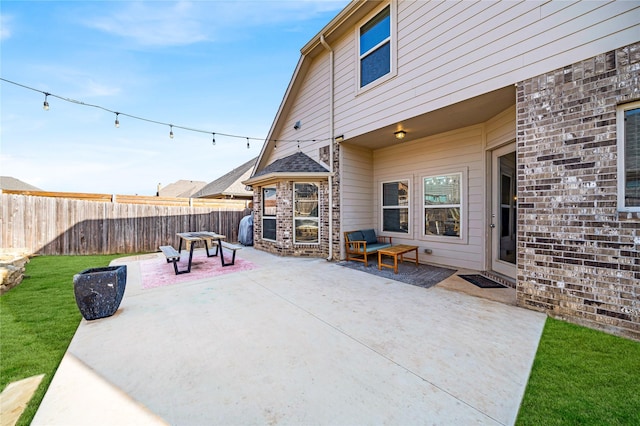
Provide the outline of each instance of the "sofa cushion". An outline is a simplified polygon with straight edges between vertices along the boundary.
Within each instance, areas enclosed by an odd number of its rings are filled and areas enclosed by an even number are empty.
[[[372,253],[385,248],[391,247],[391,244],[386,243],[382,243],[368,244],[367,242],[366,251],[368,253]]]
[[[364,239],[367,243],[368,244],[372,244],[377,243],[377,237],[374,229],[367,229],[361,231],[363,235]]]
[[[349,241],[365,241],[364,235],[363,235],[362,231],[354,231],[347,233],[347,234]]]

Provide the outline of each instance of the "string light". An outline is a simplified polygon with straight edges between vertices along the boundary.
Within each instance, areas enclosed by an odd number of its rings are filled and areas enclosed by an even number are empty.
[[[274,150],[277,150],[277,140],[274,140]]]
[[[115,123],[115,127],[119,127],[119,114],[133,119],[170,127],[170,132],[169,137],[173,139],[173,127],[193,132],[213,134],[212,145],[216,144],[215,135],[233,138],[244,138],[247,142],[247,149],[250,149],[250,140],[265,142],[264,138],[251,137],[210,131],[192,128],[184,126],[175,125],[146,118],[112,110],[99,105],[91,104],[69,98],[64,97],[47,92],[0,77],[0,81],[8,83],[37,92],[42,93],[45,97],[43,105],[43,110],[49,110],[48,96],[57,98],[61,100],[79,105],[89,107],[96,108],[116,115]],[[299,150],[301,142],[331,141],[331,138],[323,138],[325,139],[291,140],[281,139],[277,141],[283,143],[296,142]]]

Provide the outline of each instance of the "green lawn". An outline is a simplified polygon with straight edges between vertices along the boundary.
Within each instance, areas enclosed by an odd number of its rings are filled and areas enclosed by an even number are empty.
[[[73,287],[73,275],[87,268],[107,266],[111,260],[123,255],[109,255],[105,256],[50,256],[34,257],[26,267],[25,277],[21,284],[0,297],[0,389],[4,390],[8,383],[44,373],[45,376],[34,397],[18,424],[29,425],[71,340],[82,317],[75,302]]]
[[[542,336],[516,424],[523,425],[640,425],[640,343],[561,321],[548,318]]]
[[[546,323],[516,424],[521,425],[640,425],[640,343],[549,318]],[[11,382],[44,373],[45,377],[36,394],[18,424],[26,426],[30,423],[73,336],[81,318],[73,294],[73,275],[87,268],[107,266],[111,260],[123,255],[103,256],[45,256],[33,258],[27,266],[25,279],[19,286],[0,297],[0,390]]]

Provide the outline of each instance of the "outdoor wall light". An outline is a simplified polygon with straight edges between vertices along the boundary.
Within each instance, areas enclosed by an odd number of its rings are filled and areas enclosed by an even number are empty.
[[[335,136],[335,141],[338,143],[342,142],[344,139],[344,135],[340,135],[336,137]]]
[[[402,130],[395,132],[394,134],[396,138],[396,139],[401,140],[405,138],[406,134],[406,132]]]

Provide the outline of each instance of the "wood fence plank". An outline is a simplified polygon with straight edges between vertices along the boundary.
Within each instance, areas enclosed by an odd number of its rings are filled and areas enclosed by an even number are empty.
[[[104,254],[154,252],[161,245],[177,245],[176,232],[211,230],[224,234],[230,242],[236,242],[239,223],[244,214],[244,207],[234,210],[206,207],[173,206],[103,202],[55,197],[47,197],[7,193],[3,191],[1,198],[0,243],[3,248],[23,248],[33,253],[53,255]]]

